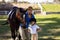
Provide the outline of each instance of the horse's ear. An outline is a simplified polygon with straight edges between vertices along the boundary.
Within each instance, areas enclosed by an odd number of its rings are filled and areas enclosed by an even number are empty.
[[[21,13],[25,13],[25,9],[23,8],[19,8]]]
[[[14,7],[11,9],[17,9],[19,7]]]

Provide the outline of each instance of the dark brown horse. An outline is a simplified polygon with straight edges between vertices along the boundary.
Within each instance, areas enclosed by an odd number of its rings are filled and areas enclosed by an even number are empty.
[[[8,22],[10,25],[11,31],[11,35],[13,39],[14,40],[16,39],[17,35],[18,35],[19,40],[21,40],[21,37],[19,33],[18,32],[18,31],[20,24],[21,23],[25,25],[25,20],[24,22],[23,16],[25,12],[26,11],[22,8],[19,8],[15,7],[11,9],[13,10],[9,13],[8,18]],[[23,28],[25,28],[24,26]]]

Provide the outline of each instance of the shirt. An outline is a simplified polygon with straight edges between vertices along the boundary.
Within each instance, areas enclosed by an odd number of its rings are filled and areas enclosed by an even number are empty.
[[[26,12],[25,15],[26,27],[27,29],[29,27],[30,19],[33,18],[35,18],[33,14],[32,13],[32,17],[30,18],[29,19],[28,12]]]
[[[37,25],[35,24],[32,26],[28,27],[28,29],[29,29],[31,34],[37,34],[37,29],[41,28]]]

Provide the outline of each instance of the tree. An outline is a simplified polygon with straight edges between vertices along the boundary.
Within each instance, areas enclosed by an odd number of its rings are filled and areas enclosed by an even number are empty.
[[[60,3],[60,0],[54,0],[55,3]]]
[[[17,4],[17,0],[13,0],[15,4],[16,2]]]
[[[2,0],[3,3],[5,3],[5,0]]]

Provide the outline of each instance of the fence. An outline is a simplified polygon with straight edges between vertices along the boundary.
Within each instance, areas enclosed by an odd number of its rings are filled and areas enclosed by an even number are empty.
[[[9,12],[10,11],[0,11],[0,15],[7,15]],[[41,13],[41,10],[34,10],[34,13]]]
[[[10,11],[0,11],[0,15],[7,15],[9,12]]]

